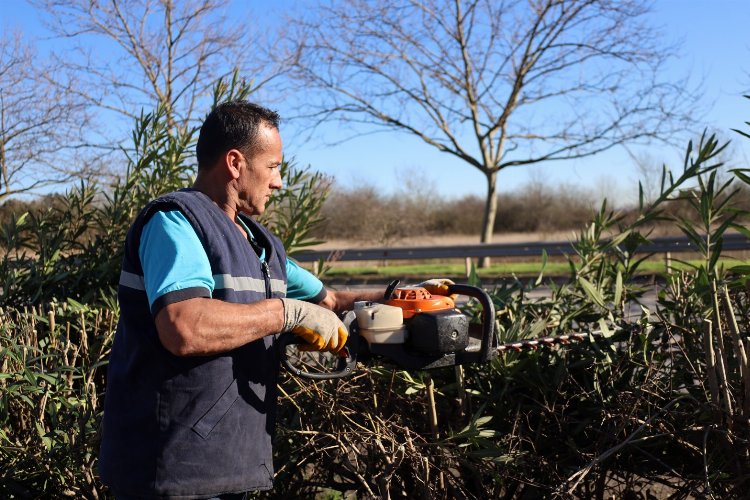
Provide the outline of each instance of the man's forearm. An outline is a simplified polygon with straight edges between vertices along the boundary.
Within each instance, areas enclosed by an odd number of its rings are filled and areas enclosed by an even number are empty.
[[[235,304],[208,298],[194,298],[164,306],[157,315],[155,321],[160,340],[166,349],[178,356],[192,356],[209,355],[226,352],[268,335],[280,332],[284,323],[284,312],[282,302],[276,298],[249,304]]]
[[[367,290],[341,291],[336,291],[328,290],[327,297],[319,304],[338,313],[353,309],[354,302],[359,301],[383,301],[384,290],[376,289],[369,289]]]

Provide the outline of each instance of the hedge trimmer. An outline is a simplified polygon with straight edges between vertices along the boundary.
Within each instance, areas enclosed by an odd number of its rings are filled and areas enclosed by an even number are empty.
[[[602,332],[571,333],[557,336],[522,340],[499,345],[495,329],[495,310],[489,295],[481,288],[460,284],[449,284],[447,295],[432,295],[424,288],[417,286],[398,287],[398,281],[393,281],[386,291],[383,303],[356,302],[353,310],[346,313],[342,319],[350,334],[345,347],[339,354],[337,365],[333,370],[326,370],[325,365],[320,372],[306,371],[294,364],[287,351],[287,346],[299,343],[298,337],[290,333],[282,334],[279,340],[282,365],[290,372],[305,378],[321,380],[346,377],[354,373],[357,362],[367,362],[374,359],[407,371],[426,370],[443,367],[490,362],[503,352],[529,350],[603,336]],[[471,325],[469,317],[456,308],[455,297],[460,295],[475,299],[482,307],[481,325]]]

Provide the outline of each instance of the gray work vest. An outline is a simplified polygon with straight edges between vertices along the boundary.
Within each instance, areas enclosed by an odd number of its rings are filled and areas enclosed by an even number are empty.
[[[118,294],[121,311],[108,368],[99,467],[103,482],[120,494],[150,497],[203,498],[219,494],[272,488],[272,444],[278,363],[273,336],[266,337],[229,352],[207,357],[177,357],[168,352],[159,341],[153,315],[167,303],[209,295],[206,288],[194,288],[168,293],[155,302],[153,312],[149,306],[143,282],[143,272],[138,254],[142,229],[156,211],[179,209],[191,223],[207,254],[216,286],[212,298],[234,303],[251,303],[270,297],[284,297],[286,293],[286,257],[282,244],[263,227],[248,217],[242,218],[265,250],[267,265],[262,263],[248,241],[226,214],[201,192],[189,189],[166,195],[152,202],[141,212],[128,233]]]

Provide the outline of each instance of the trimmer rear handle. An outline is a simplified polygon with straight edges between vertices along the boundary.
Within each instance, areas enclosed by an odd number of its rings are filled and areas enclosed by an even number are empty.
[[[343,378],[351,375],[356,367],[357,359],[357,353],[359,346],[359,336],[351,330],[356,327],[356,317],[353,312],[348,312],[342,320],[349,331],[349,335],[346,345],[338,354],[339,358],[335,370],[321,373],[305,371],[293,364],[288,356],[287,347],[291,345],[301,345],[305,342],[291,332],[285,332],[279,335],[276,341],[281,362],[285,369],[294,374],[301,377],[316,380],[325,380]]]

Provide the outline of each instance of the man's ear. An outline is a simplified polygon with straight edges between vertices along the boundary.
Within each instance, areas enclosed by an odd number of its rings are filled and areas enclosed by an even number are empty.
[[[240,177],[239,176],[241,171],[242,165],[245,161],[244,156],[238,149],[232,149],[227,151],[224,158],[224,166],[232,179],[236,179]]]

